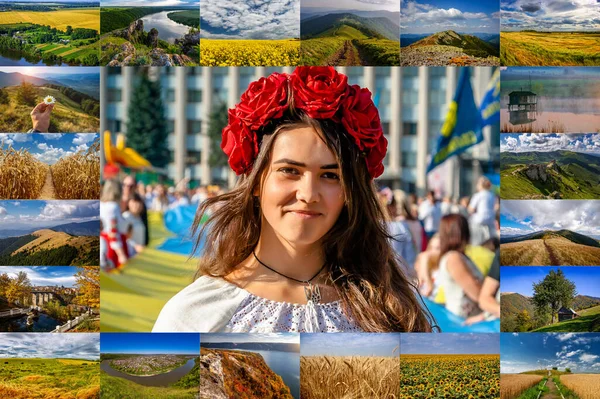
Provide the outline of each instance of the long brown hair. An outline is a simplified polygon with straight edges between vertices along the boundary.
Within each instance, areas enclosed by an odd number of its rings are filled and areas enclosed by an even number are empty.
[[[440,257],[450,251],[459,250],[469,243],[470,239],[470,233],[468,221],[465,217],[459,214],[450,214],[442,217],[440,221],[440,225],[438,233],[440,240]]]
[[[193,231],[196,236],[196,250],[199,246],[201,237],[206,233],[205,245],[196,276],[207,275],[215,277],[226,276],[251,254],[259,240],[261,229],[261,212],[258,201],[252,194],[259,185],[269,165],[274,141],[281,132],[300,127],[313,127],[335,156],[341,171],[341,182],[345,198],[345,205],[337,221],[321,240],[327,270],[331,281],[341,299],[344,309],[348,310],[360,328],[369,332],[430,332],[432,318],[426,316],[416,296],[417,288],[402,274],[400,262],[390,244],[381,206],[378,202],[375,186],[369,174],[364,157],[340,125],[330,120],[316,120],[290,110],[277,125],[263,135],[259,153],[251,172],[240,177],[235,188],[230,192],[206,200],[200,205],[195,218]],[[210,208],[208,220],[202,225],[201,220]]]

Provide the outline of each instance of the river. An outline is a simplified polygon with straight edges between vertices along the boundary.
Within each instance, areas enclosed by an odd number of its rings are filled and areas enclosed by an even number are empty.
[[[112,376],[123,378],[144,386],[167,386],[176,382],[191,371],[194,365],[194,357],[186,362],[186,364],[166,373],[160,374],[153,376],[137,376],[124,373],[114,369],[109,365],[108,360],[101,361],[101,370]]]
[[[0,331],[5,332],[49,332],[55,329],[57,325],[62,325],[63,323],[43,313],[40,313],[38,318],[34,319],[34,322],[32,326],[27,326],[27,316],[25,315],[19,318],[7,319],[6,318],[0,319]]]
[[[25,58],[21,52],[10,50],[4,50],[0,49],[0,65],[5,66],[38,66],[45,65],[41,59],[37,57],[29,57]],[[26,59],[29,58],[30,60]]]
[[[176,41],[174,40],[180,38],[187,34],[190,28],[188,26],[175,22],[167,17],[167,14],[176,11],[184,11],[182,10],[171,10],[152,14],[139,18],[143,21],[144,31],[149,32],[152,28],[156,28],[158,31],[158,35],[160,39],[167,41],[172,44]]]

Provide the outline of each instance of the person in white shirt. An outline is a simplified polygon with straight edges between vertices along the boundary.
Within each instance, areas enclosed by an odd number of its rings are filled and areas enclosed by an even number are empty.
[[[426,234],[428,239],[429,239],[438,231],[441,217],[442,217],[441,207],[435,198],[435,194],[433,191],[429,191],[426,198],[419,206],[419,219],[423,222],[424,228]]]
[[[469,222],[471,234],[471,245],[479,245],[487,240],[496,237],[495,215],[496,195],[491,190],[491,184],[490,180],[483,176],[478,180],[477,187],[477,191],[470,200],[468,209],[470,214]]]

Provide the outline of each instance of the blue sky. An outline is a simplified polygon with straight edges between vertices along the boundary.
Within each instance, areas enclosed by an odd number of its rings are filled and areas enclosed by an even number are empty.
[[[489,0],[478,1],[454,0],[427,0],[413,1],[401,0],[401,34],[429,34],[449,30],[453,30],[459,33],[492,33],[499,34],[500,24],[498,2]]]
[[[200,5],[201,25],[201,38],[226,39],[266,39],[270,40],[296,38],[300,38],[300,0],[257,0],[253,1],[241,0],[230,0],[226,1],[202,1]]]
[[[501,268],[501,292],[515,292],[529,297],[533,295],[532,285],[541,281],[546,277],[551,270],[562,270],[566,278],[574,282],[576,286],[577,294],[598,297],[600,297],[600,267],[580,267],[576,266],[568,267],[533,267],[529,266],[525,267],[510,266]]]
[[[524,134],[502,134],[500,146],[501,152],[532,152],[571,151],[596,155],[600,156],[600,133],[582,134],[569,134],[565,133],[557,134],[536,134],[526,133]]]
[[[199,355],[200,351],[200,333],[103,333],[101,336],[101,353],[108,353],[150,354],[182,354]]]
[[[63,200],[41,201],[43,200],[22,200],[16,201],[8,200],[0,201],[0,234],[4,230],[25,230],[31,228],[45,228],[75,222],[84,222],[94,220],[99,220],[99,201]]]
[[[508,0],[500,2],[502,17],[502,31],[517,31],[528,29],[547,31],[592,31],[600,29],[600,8],[597,0],[541,0],[536,1],[528,0]]]
[[[531,370],[550,369],[555,366],[562,371],[568,367],[574,373],[600,373],[600,334],[592,333],[502,333],[501,338],[501,373],[518,373]]]
[[[385,334],[371,333],[364,333],[360,334],[352,333],[331,334],[327,333],[320,333],[316,334],[301,334],[301,356],[315,356],[319,355],[338,356],[398,356],[399,353],[397,348],[400,343],[400,334],[394,333]]]
[[[367,11],[376,11],[383,10],[396,12],[400,12],[398,0],[337,0],[334,2],[324,2],[321,0],[302,0],[301,3],[302,8],[322,8],[331,11],[350,11],[354,10]]]
[[[0,266],[0,274],[7,273],[9,276],[14,277],[20,272],[26,272],[30,281],[33,286],[54,286],[75,287],[75,275],[78,271],[78,267],[64,266],[53,266],[49,267],[39,266],[34,266],[30,267],[24,266]]]
[[[0,358],[66,358],[79,359],[98,360],[100,352],[100,333],[60,334],[38,333],[0,333]]]
[[[206,334],[202,334],[201,338],[202,342],[223,343],[280,343],[293,343],[298,344],[300,339],[299,334],[289,333],[251,333],[253,334],[239,333],[234,334],[228,333],[210,333]]]
[[[596,238],[600,238],[600,201],[586,200],[502,200],[500,220],[501,234],[507,236],[529,234],[537,231],[565,229]]]
[[[401,355],[406,354],[499,354],[499,341],[498,334],[474,333],[438,333],[434,334],[401,334],[401,338],[400,351]]]
[[[99,134],[89,133],[63,134],[59,133],[37,134],[27,134],[17,133],[13,134],[5,133],[0,133],[0,143],[4,143],[4,148],[11,146],[17,150],[25,149],[29,152],[37,159],[47,164],[51,165],[55,163],[61,158],[72,155],[79,151],[86,151],[95,139],[99,138]]]

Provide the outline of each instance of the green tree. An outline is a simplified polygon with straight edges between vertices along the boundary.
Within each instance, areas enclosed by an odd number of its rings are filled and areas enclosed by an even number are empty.
[[[208,131],[207,133],[211,141],[211,150],[209,160],[209,165],[212,167],[228,166],[228,160],[225,154],[221,148],[222,136],[222,130],[228,123],[228,109],[226,103],[220,103],[210,115]]]
[[[71,35],[73,33],[73,29],[72,26],[68,25],[66,28],[66,33],[67,35]]]
[[[35,106],[36,104],[37,96],[33,84],[29,83],[23,80],[17,91],[17,99],[19,103],[31,106]]]
[[[528,331],[532,329],[532,325],[531,318],[528,311],[524,310],[517,314],[515,321],[516,325],[516,328],[518,332],[524,332]]]
[[[565,372],[567,373],[571,373],[571,369],[569,368],[565,368]]]
[[[569,307],[577,293],[576,288],[574,283],[566,278],[560,269],[555,271],[551,270],[541,282],[533,284],[533,290],[534,294],[532,300],[536,309],[545,310],[549,310],[551,315],[551,323],[555,323],[555,316],[562,307]]]
[[[128,109],[128,122],[126,128],[127,145],[135,150],[155,167],[165,167],[169,161],[169,151],[167,145],[168,134],[164,108],[161,96],[161,90],[160,83],[150,80],[146,73],[140,75],[140,79],[133,91]]]

